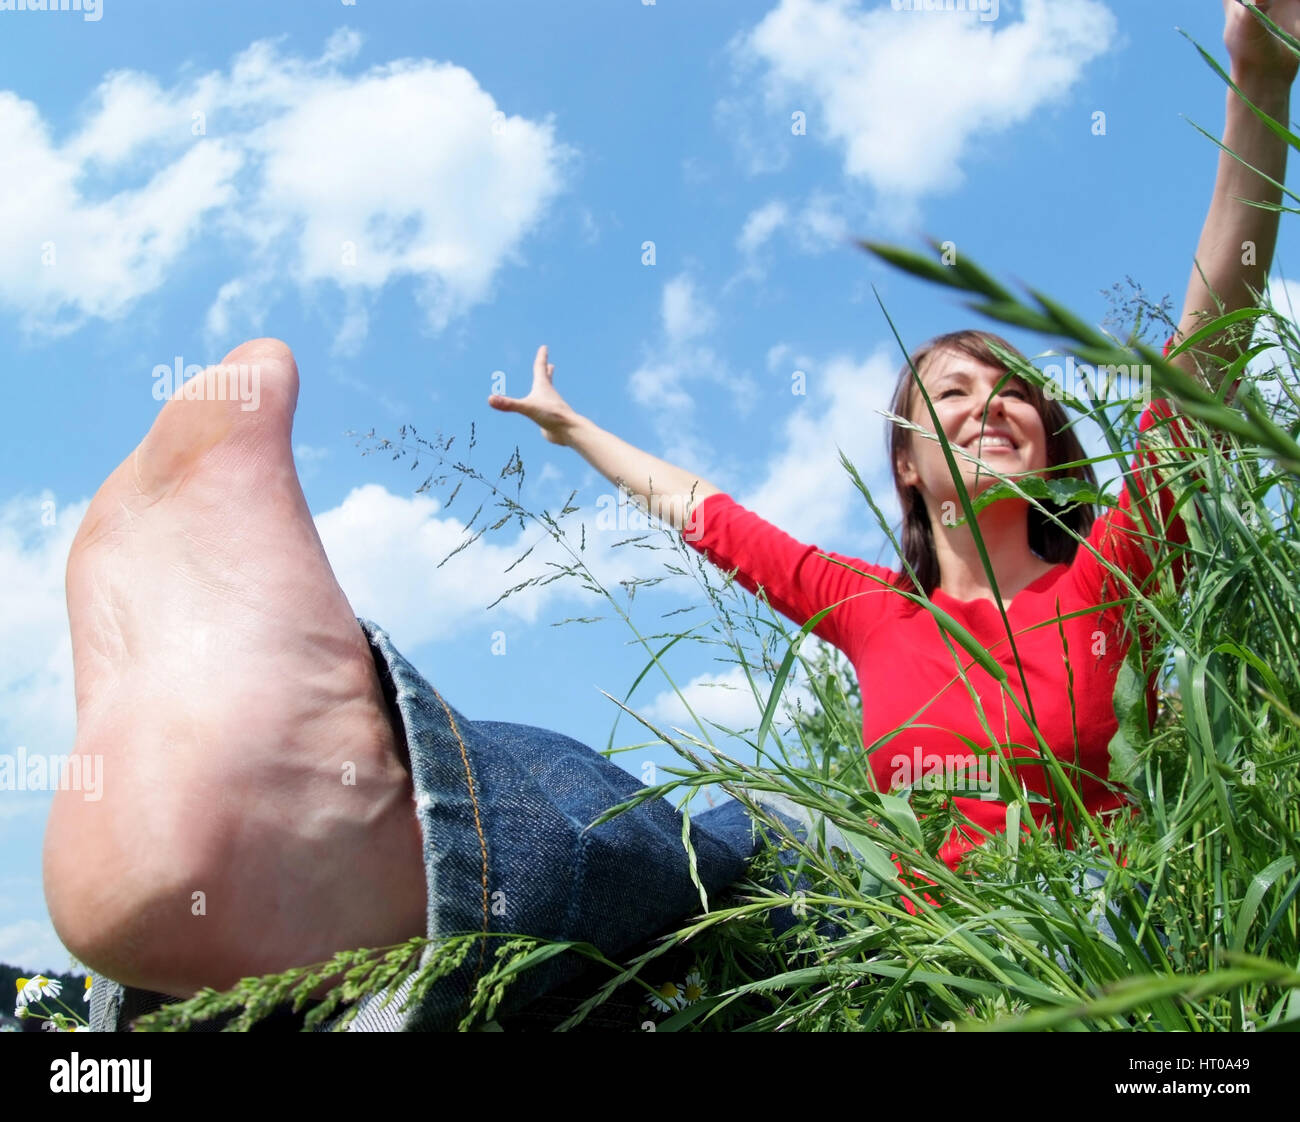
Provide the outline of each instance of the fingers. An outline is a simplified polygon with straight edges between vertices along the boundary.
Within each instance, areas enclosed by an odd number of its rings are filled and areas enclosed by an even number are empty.
[[[535,378],[545,377],[549,381],[553,375],[554,367],[548,360],[548,348],[546,344],[540,346],[535,359],[534,368],[534,372]]]
[[[537,379],[543,379],[549,384],[555,367],[548,362],[548,346],[544,344],[539,347],[536,355],[534,365],[534,389],[536,389]],[[521,411],[521,406],[526,399],[511,398],[501,394],[492,394],[488,396],[488,403],[491,407],[500,411],[513,412]]]

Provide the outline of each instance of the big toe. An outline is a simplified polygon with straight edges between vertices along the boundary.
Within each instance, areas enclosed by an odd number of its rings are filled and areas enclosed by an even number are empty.
[[[261,338],[245,342],[230,352],[220,363],[206,368],[183,367],[179,357],[173,367],[156,367],[154,397],[167,402],[133,456],[134,480],[140,490],[151,495],[171,490],[184,482],[196,466],[213,455],[227,456],[233,461],[277,453],[289,456],[292,421],[298,394],[298,371],[291,349],[281,339]]]

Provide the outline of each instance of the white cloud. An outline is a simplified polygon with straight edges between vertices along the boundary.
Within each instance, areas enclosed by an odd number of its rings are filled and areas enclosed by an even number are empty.
[[[593,245],[600,239],[601,229],[592,212],[587,208],[583,207],[580,211],[579,215],[580,235],[585,245]]]
[[[780,235],[797,251],[807,254],[820,254],[832,248],[843,248],[850,226],[842,212],[845,200],[836,200],[821,191],[815,191],[801,207],[793,210],[780,200],[772,200],[753,210],[747,215],[735,243],[743,258],[741,266],[722,286],[723,295],[729,294],[742,280],[761,282],[766,276],[768,255],[761,251]]]
[[[784,342],[780,342],[771,346],[768,350],[766,357],[766,364],[769,371],[774,372],[783,369],[786,363],[793,358],[794,350],[790,345]]]
[[[694,400],[682,385],[684,371],[681,365],[674,363],[652,363],[640,367],[629,376],[629,389],[637,404],[656,410],[662,414],[683,414],[693,408]]]
[[[557,565],[573,565],[573,557],[534,523],[520,531],[516,522],[476,541],[439,566],[467,537],[459,512],[468,516],[488,495],[475,492],[479,485],[466,481],[455,512],[444,513],[440,502],[426,495],[400,496],[375,483],[351,490],[340,505],[316,516],[316,525],[333,570],[355,613],[384,627],[402,651],[427,642],[462,642],[478,633],[484,640],[502,625],[547,622],[561,600],[574,600],[589,608],[606,604],[595,593],[584,591],[577,576],[516,592],[487,612],[502,593],[530,578],[555,575]],[[614,511],[596,503],[574,516],[587,526],[582,561],[601,584],[617,595],[620,582],[664,575],[662,556],[650,550],[615,549],[613,544],[636,533],[645,521],[627,518],[619,525]],[[580,536],[576,520],[564,523],[577,553]],[[476,526],[497,521],[487,508]],[[510,567],[531,546],[535,547],[524,562]]]
[[[688,341],[710,331],[716,322],[715,312],[699,295],[691,278],[681,275],[671,280],[665,285],[662,298],[662,314],[664,330],[669,342],[674,344]]]
[[[700,439],[694,424],[695,401],[690,384],[703,382],[718,385],[729,394],[734,408],[743,416],[752,409],[755,393],[754,381],[746,374],[735,372],[702,338],[715,329],[718,317],[687,273],[668,280],[661,296],[662,338],[647,346],[648,358],[628,376],[628,388],[633,400],[647,411],[663,444],[662,455],[669,461],[706,475],[713,466],[708,461],[707,444]]]
[[[732,99],[723,99],[717,108],[722,122],[734,132],[752,171],[782,166],[793,143],[823,141],[840,150],[845,175],[886,195],[895,210],[917,196],[952,191],[963,181],[961,166],[974,142],[986,146],[991,135],[1032,118],[1070,91],[1090,62],[1108,49],[1117,34],[1115,16],[1098,0],[1059,3],[1048,0],[1024,0],[1022,19],[986,22],[971,14],[896,12],[889,4],[866,7],[849,0],[784,0],[737,41],[733,50],[742,82],[756,69],[770,125],[766,146],[754,140],[755,126],[736,127],[744,118]],[[807,137],[789,137],[789,114],[797,109],[807,113]]]
[[[551,461],[547,461],[543,465],[536,479],[538,486],[553,480],[563,480],[565,477],[564,473]]]
[[[229,340],[234,334],[233,320],[237,318],[255,333],[260,332],[265,321],[266,299],[254,299],[255,292],[260,298],[267,295],[266,283],[259,284],[251,278],[242,277],[222,283],[207,313],[204,328],[209,340]]]
[[[335,352],[355,354],[368,328],[368,310],[384,285],[409,277],[428,327],[434,331],[489,297],[494,276],[513,260],[560,190],[574,151],[556,140],[553,122],[507,115],[464,67],[427,60],[398,60],[356,74],[343,71],[361,46],[355,31],[337,31],[316,60],[286,54],[274,42],[254,42],[228,67],[164,89],[151,75],[121,70],[103,79],[80,131],[60,145],[34,104],[0,91],[0,160],[9,206],[25,220],[0,227],[0,304],[16,310],[26,330],[67,331],[90,317],[116,319],[170,277],[186,247],[204,235],[220,237],[236,262],[215,290],[206,325],[215,342],[260,324],[266,305],[287,285],[342,294],[343,311]]]
[[[842,245],[849,232],[849,226],[844,216],[836,208],[832,199],[820,192],[814,192],[790,226],[798,245],[804,252],[816,254]]]
[[[326,63],[342,63],[355,57],[359,52],[363,42],[362,37],[355,29],[347,28],[340,28],[333,33],[327,42],[322,61]]]
[[[688,185],[697,186],[709,183],[713,180],[716,174],[716,167],[697,157],[690,156],[683,158],[681,165],[683,179]]]
[[[74,162],[118,167],[137,150],[153,144],[177,128],[183,119],[153,76],[129,71],[117,71],[106,76],[96,92],[98,104],[95,112],[66,146],[65,155]]]
[[[771,690],[771,682],[754,673],[757,697],[741,667],[735,666],[722,672],[698,674],[682,687],[680,695],[671,689],[660,692],[648,705],[636,709],[640,714],[667,731],[669,727],[680,728],[696,736],[702,735],[692,713],[702,721],[711,722],[738,733],[756,729],[760,721]],[[798,698],[807,710],[814,700],[805,686],[786,684],[782,706],[792,706]],[[716,734],[707,724],[704,730],[711,736]],[[777,711],[780,718],[786,712],[783,708]]]
[[[517,536],[513,545],[491,544],[481,539],[439,568],[439,564],[465,538],[463,521],[452,515],[439,518],[440,502],[427,496],[401,497],[374,483],[352,490],[340,505],[316,516],[316,524],[331,565],[355,612],[386,627],[400,648],[461,635],[477,624],[486,634],[506,618],[536,620],[540,594],[532,589],[512,596],[490,615],[483,610],[504,590],[536,572],[536,563],[493,582],[487,574],[500,574],[540,533]]]
[[[1280,370],[1282,380],[1293,385],[1295,376],[1285,350],[1278,345],[1280,328],[1283,338],[1289,334],[1293,351],[1300,337],[1300,283],[1275,275],[1269,278],[1266,298],[1275,307],[1277,319],[1267,315],[1257,322],[1253,339],[1254,343],[1270,342],[1274,345],[1258,354],[1249,364],[1248,371],[1265,400],[1278,400],[1286,393],[1275,372]]]
[[[734,96],[725,96],[718,99],[714,107],[714,123],[717,133],[730,137],[748,175],[770,174],[784,170],[790,159],[791,135],[789,131],[789,112],[778,111],[778,120],[767,122],[759,121],[746,91]],[[688,182],[707,182],[712,176],[704,177],[699,168],[687,169]]]
[[[21,745],[31,752],[60,753],[71,750],[76,730],[70,636],[66,611],[64,572],[69,549],[88,502],[59,506],[49,491],[37,495],[13,496],[0,507],[0,588],[5,589],[5,609],[0,615],[0,752],[11,752]],[[52,514],[53,525],[45,524]]]
[[[750,212],[743,225],[741,233],[737,240],[737,247],[742,253],[751,254],[763,246],[777,229],[784,225],[787,220],[788,214],[785,204],[778,200],[773,200]]]
[[[5,591],[5,608],[0,614],[0,754],[12,755],[22,746],[29,754],[64,755],[73,749],[75,737],[75,698],[70,636],[67,619],[64,576],[67,554],[88,503],[83,501],[60,506],[50,491],[32,495],[14,495],[0,504],[0,585]],[[38,855],[52,793],[0,791],[0,852],[4,852],[10,874],[4,878],[5,899],[0,910],[7,922],[0,929],[0,961],[32,971],[65,971],[69,960],[43,911],[37,918],[19,918],[40,906],[39,880],[11,875],[13,870],[30,867],[32,855]]]
[[[123,127],[116,117],[133,112],[141,90],[126,98],[118,93],[121,83],[112,81],[101,93],[109,120],[92,137],[77,137],[61,148],[54,145],[36,107],[7,91],[0,91],[0,167],[6,187],[6,206],[24,221],[0,223],[0,303],[17,311],[24,330],[60,333],[73,329],[87,317],[120,318],[139,296],[160,286],[181,254],[200,232],[204,215],[235,200],[234,179],[244,160],[239,150],[224,140],[204,139],[153,163],[145,181],[100,197],[83,191],[84,178],[142,144],[139,128]]]
[[[839,460],[839,449],[843,450],[871,490],[872,496],[891,524],[900,516],[883,442],[886,422],[878,411],[888,409],[901,359],[895,364],[884,347],[862,362],[840,355],[821,363],[794,353],[787,345],[779,344],[768,351],[769,367],[785,378],[801,370],[805,377],[806,396],[790,393],[791,411],[781,429],[779,445],[768,459],[767,473],[759,484],[736,500],[799,540],[842,552],[847,549],[831,539],[845,535],[878,540],[880,533],[872,513]]]
[[[300,442],[293,446],[293,455],[300,479],[309,479],[318,473],[321,463],[331,455],[330,449],[326,447],[319,447]]]
[[[59,940],[48,917],[37,919],[22,919],[0,926],[0,962],[34,973],[59,974],[72,970],[72,957]],[[74,1001],[68,1002],[74,1009],[83,999],[79,992],[71,995]],[[80,1011],[84,1014],[87,1007],[83,1003]]]

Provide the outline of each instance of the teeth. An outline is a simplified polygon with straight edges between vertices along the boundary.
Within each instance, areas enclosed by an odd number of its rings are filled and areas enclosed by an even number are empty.
[[[1003,437],[985,437],[982,442],[982,447],[1003,447],[1010,448],[1014,447],[1008,439]],[[966,446],[969,449],[981,444],[978,439],[968,443]]]

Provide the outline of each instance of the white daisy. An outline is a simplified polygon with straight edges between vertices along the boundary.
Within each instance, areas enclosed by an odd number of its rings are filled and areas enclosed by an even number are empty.
[[[680,988],[674,982],[665,982],[650,996],[649,1001],[652,1006],[662,1012],[669,1012],[682,1007],[683,1003]]]
[[[682,996],[684,1005],[691,1005],[698,1001],[704,994],[701,976],[698,971],[692,971],[686,977]]]
[[[18,978],[17,983],[20,990],[19,1001],[23,1004],[30,1004],[45,996],[57,998],[61,992],[62,982],[49,979],[42,975],[38,975],[29,980]]]

